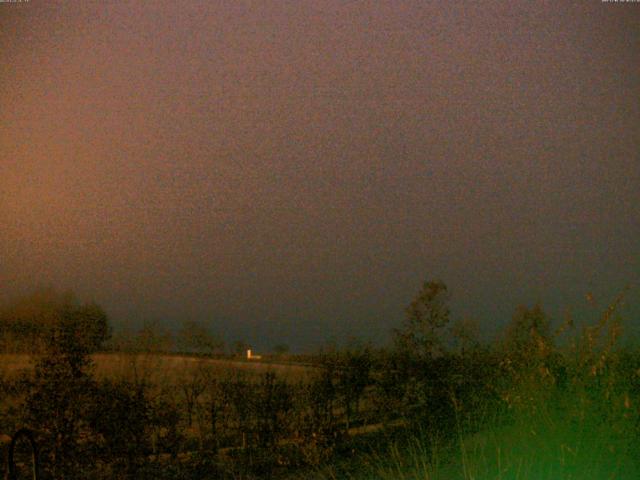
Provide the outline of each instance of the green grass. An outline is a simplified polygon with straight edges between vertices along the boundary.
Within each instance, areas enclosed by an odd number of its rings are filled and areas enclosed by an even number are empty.
[[[414,435],[393,442],[384,449],[361,454],[348,461],[347,465],[335,465],[324,470],[318,477],[326,479],[348,478],[354,480],[364,479],[405,480],[413,479],[430,480],[617,480],[638,479],[640,474],[638,438],[631,416],[614,418],[610,415],[600,417],[599,409],[591,406],[569,412],[560,410],[553,405],[539,405],[538,413],[526,415],[522,411],[506,425],[489,428],[474,434],[467,434],[461,427],[456,438],[445,443],[427,435]]]

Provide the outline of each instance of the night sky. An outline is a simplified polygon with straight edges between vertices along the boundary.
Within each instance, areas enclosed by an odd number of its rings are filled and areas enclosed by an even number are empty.
[[[73,291],[104,306],[116,326],[156,319],[171,327],[186,319],[206,321],[229,342],[242,338],[260,351],[285,342],[295,351],[312,350],[332,338],[340,342],[350,336],[384,343],[425,279],[440,278],[450,285],[454,317],[475,316],[489,333],[507,321],[517,304],[539,302],[556,317],[566,308],[581,309],[588,291],[603,305],[627,284],[634,286],[629,301],[638,303],[640,278],[640,3],[602,3],[598,0],[540,2],[260,1],[59,2],[31,0],[27,3],[0,3],[0,296],[5,298],[43,284]]]

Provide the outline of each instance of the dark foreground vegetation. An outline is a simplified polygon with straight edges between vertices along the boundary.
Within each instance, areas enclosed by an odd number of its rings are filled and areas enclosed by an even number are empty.
[[[271,371],[222,371],[201,355],[186,374],[162,382],[142,368],[143,348],[126,353],[130,367],[127,375],[96,375],[92,354],[103,349],[111,334],[106,317],[98,306],[78,304],[71,296],[38,295],[14,303],[0,313],[0,336],[5,352],[30,351],[34,368],[16,373],[6,368],[0,370],[0,434],[10,435],[24,426],[34,432],[39,451],[41,478],[60,479],[336,478],[437,479],[640,479],[640,350],[619,344],[623,325],[619,313],[620,296],[601,312],[591,326],[575,327],[571,317],[554,326],[539,306],[518,308],[504,333],[491,345],[478,342],[477,326],[470,320],[451,322],[446,287],[442,282],[426,282],[407,310],[406,322],[394,334],[394,346],[380,350],[354,343],[350,348],[326,350],[305,360],[311,364],[304,375],[279,375]],[[219,345],[198,334],[198,343],[212,353]],[[17,456],[18,469],[27,470],[29,462],[25,452]]]

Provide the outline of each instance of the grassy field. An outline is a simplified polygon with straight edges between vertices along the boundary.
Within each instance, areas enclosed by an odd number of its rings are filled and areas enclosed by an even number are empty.
[[[245,374],[249,376],[272,372],[280,377],[293,381],[304,380],[314,371],[313,367],[298,364],[210,358],[184,355],[109,353],[98,353],[91,356],[95,366],[95,373],[97,378],[129,378],[134,375],[143,376],[152,383],[168,383],[173,384],[196,371],[206,369],[211,373],[218,376],[231,375],[236,373]],[[28,354],[6,354],[0,354],[0,373],[6,376],[13,377],[21,373],[30,371],[33,367],[33,357]]]

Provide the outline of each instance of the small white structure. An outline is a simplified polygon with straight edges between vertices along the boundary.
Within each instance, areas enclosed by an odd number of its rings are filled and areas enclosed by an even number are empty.
[[[248,349],[247,352],[247,360],[259,360],[263,357],[260,355],[253,355],[251,349]]]

